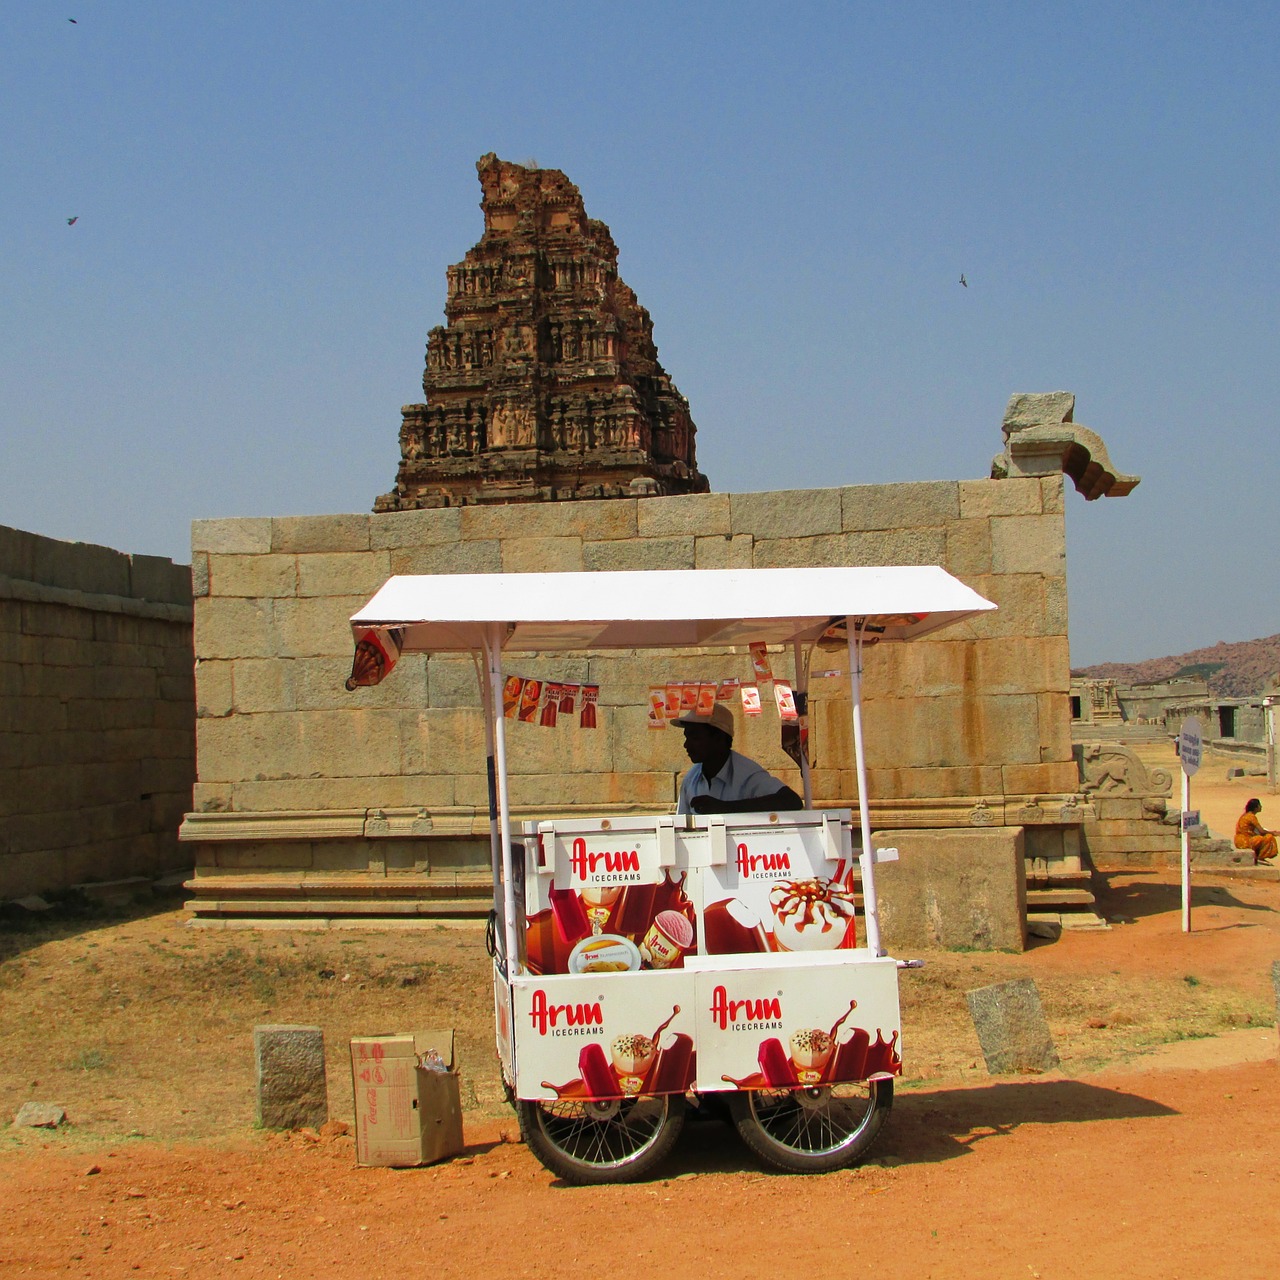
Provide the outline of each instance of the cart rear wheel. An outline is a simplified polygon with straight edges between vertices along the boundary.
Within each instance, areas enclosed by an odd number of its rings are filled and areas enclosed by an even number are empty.
[[[679,1094],[600,1102],[562,1099],[554,1101],[518,1100],[516,1106],[523,1138],[542,1164],[566,1181],[581,1185],[620,1183],[641,1179],[663,1160],[671,1150],[684,1123],[685,1099]]]
[[[891,1110],[894,1086],[891,1080],[877,1080],[808,1089],[745,1091],[728,1096],[738,1134],[755,1155],[766,1163],[791,1172],[822,1172],[846,1167],[864,1156],[872,1146]]]

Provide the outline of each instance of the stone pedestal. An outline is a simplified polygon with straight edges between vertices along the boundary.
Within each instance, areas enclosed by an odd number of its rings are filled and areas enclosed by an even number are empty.
[[[328,1120],[323,1034],[321,1027],[294,1025],[261,1025],[254,1028],[254,1037],[258,1098],[257,1118],[261,1127],[277,1129],[317,1128]]]
[[[969,830],[887,830],[873,833],[873,847],[897,847],[900,859],[878,865],[876,876],[884,944],[892,954],[902,955],[911,949],[932,947],[1023,951],[1026,902],[1024,835],[1022,827],[988,827]]]

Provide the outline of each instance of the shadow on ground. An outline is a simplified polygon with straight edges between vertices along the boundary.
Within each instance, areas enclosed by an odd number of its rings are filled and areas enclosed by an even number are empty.
[[[1126,883],[1118,883],[1119,877],[1101,875],[1102,891],[1099,895],[1099,912],[1108,917],[1120,916],[1134,919],[1181,912],[1181,889],[1179,885],[1129,879],[1133,873],[1125,873]],[[1191,889],[1191,905],[1193,909],[1200,907],[1223,907],[1252,912],[1274,913],[1274,908],[1260,903],[1243,901],[1228,888],[1218,885],[1193,885]]]
[[[903,1164],[933,1163],[964,1156],[978,1143],[1005,1137],[1023,1124],[1067,1125],[1076,1123],[1165,1117],[1176,1114],[1170,1107],[1138,1095],[1077,1081],[1056,1079],[998,1083],[980,1087],[899,1094],[882,1133],[867,1160],[872,1164],[884,1159]],[[659,1181],[686,1175],[759,1171],[760,1167],[729,1124],[715,1122],[687,1123],[674,1152],[656,1176]]]

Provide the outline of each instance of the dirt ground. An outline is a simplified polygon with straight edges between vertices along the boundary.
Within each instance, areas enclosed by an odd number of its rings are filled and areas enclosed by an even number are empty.
[[[0,1116],[35,1098],[66,1106],[69,1122],[56,1130],[0,1130],[0,1275],[125,1277],[468,1275],[478,1270],[537,1277],[626,1263],[711,1277],[741,1275],[766,1247],[768,1272],[780,1278],[886,1270],[916,1278],[1265,1277],[1276,1273],[1275,1161],[1280,1142],[1280,1076],[1272,963],[1280,958],[1280,871],[1242,867],[1194,873],[1192,933],[1182,934],[1177,868],[1104,876],[1103,915],[1128,922],[1039,943],[1023,955],[933,952],[902,981],[905,1072],[890,1120],[868,1163],[851,1171],[807,1178],[763,1172],[727,1125],[691,1123],[657,1179],[627,1187],[574,1189],[557,1181],[516,1141],[513,1115],[501,1102],[493,1063],[490,978],[478,928],[249,933],[190,929],[176,904],[0,924]],[[398,1171],[357,1168],[350,1135],[269,1134],[254,1128],[252,1026],[266,1022],[318,1023],[326,1032],[331,1116],[350,1122],[352,1101],[345,1045],[352,1034],[446,1024],[458,1029],[468,1148],[463,1157],[432,1168]],[[1050,1075],[993,1078],[986,1074],[963,994],[971,988],[1022,975],[1036,979],[1063,1067]],[[1280,817],[1259,779],[1220,784],[1207,773],[1192,795],[1216,832],[1255,793]]]

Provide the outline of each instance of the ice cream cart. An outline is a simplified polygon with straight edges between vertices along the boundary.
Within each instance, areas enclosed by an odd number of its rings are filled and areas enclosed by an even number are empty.
[[[403,652],[471,653],[477,661],[489,771],[496,1035],[502,1076],[529,1147],[548,1168],[572,1182],[621,1182],[645,1175],[672,1149],[690,1103],[718,1094],[747,1145],[768,1164],[804,1173],[840,1168],[865,1155],[888,1114],[902,1059],[897,982],[899,963],[882,946],[875,885],[876,862],[896,853],[872,848],[868,808],[814,811],[805,753],[798,750],[806,808],[786,813],[578,817],[513,823],[507,777],[508,723],[573,708],[581,724],[598,725],[610,702],[593,686],[545,689],[506,670],[510,656],[646,650],[750,653],[759,675],[780,652],[795,676],[775,679],[779,714],[801,722],[810,656],[838,644],[849,687],[858,797],[867,797],[860,693],[864,652],[879,644],[910,640],[996,607],[939,567],[916,566],[684,571],[396,576],[351,619],[357,652],[349,687],[379,682]],[[666,715],[669,690],[654,690],[649,716]],[[724,681],[737,694],[759,684]]]

